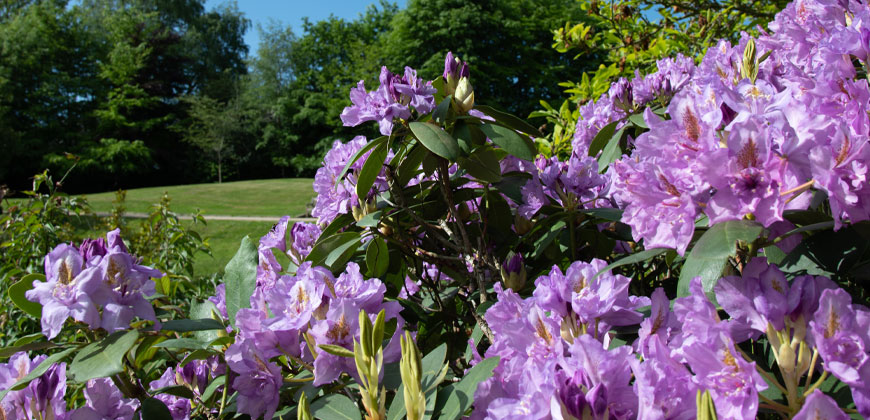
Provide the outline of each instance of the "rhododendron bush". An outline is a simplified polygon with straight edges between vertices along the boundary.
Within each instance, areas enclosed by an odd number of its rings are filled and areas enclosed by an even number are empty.
[[[400,74],[383,67],[378,83],[360,81],[340,119],[348,126],[377,122],[382,138],[336,141],[314,178],[316,224],[280,222],[256,244],[245,238],[213,297],[185,308],[168,306],[151,281],[163,273],[138,264],[117,232],[80,244],[61,244],[45,257],[45,272],[27,277],[8,291],[18,306],[41,321],[43,334],[26,337],[2,352],[9,360],[0,366],[2,418],[219,418],[422,419],[653,419],[850,418],[870,415],[870,314],[867,298],[870,186],[868,179],[870,7],[853,1],[804,1],[790,3],[757,38],[745,34],[736,46],[723,41],[699,58],[680,56],[659,60],[657,72],[615,82],[604,96],[582,107],[569,160],[538,155],[539,131],[521,119],[478,103],[473,90],[474,69],[448,53],[443,75],[429,82],[407,67]]]

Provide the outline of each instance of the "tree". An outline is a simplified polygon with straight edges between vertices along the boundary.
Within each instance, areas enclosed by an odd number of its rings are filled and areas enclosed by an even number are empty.
[[[212,156],[215,161],[217,173],[218,183],[222,183],[224,162],[228,157],[232,158],[232,154],[238,140],[246,134],[247,120],[247,113],[239,98],[234,98],[226,103],[222,103],[215,99],[201,95],[185,98],[190,106],[189,112],[193,122],[186,132],[184,139],[198,148]]]
[[[470,78],[477,97],[486,98],[487,103],[525,116],[538,106],[539,99],[549,99],[561,95],[558,83],[577,73],[569,58],[551,49],[552,29],[566,22],[586,19],[578,1],[572,0],[480,0],[474,1],[452,0],[423,1],[411,0],[405,9],[397,14],[392,24],[387,49],[390,68],[408,65],[416,68],[423,77],[433,78],[441,73],[445,54],[450,51],[467,61],[474,71]],[[591,54],[581,66],[590,68],[597,67],[599,56]]]

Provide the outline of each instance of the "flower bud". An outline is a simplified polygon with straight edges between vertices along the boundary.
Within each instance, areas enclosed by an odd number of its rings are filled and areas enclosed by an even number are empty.
[[[517,253],[504,262],[500,270],[500,271],[504,285],[514,291],[517,292],[523,288],[526,282],[526,272],[522,255]]]
[[[797,365],[798,378],[802,376],[809,370],[810,366],[811,352],[809,347],[805,341],[801,341],[799,347]]]
[[[522,216],[518,212],[515,216],[515,230],[517,234],[521,236],[524,235],[530,231],[532,227],[531,221]]]
[[[780,346],[778,353],[778,362],[780,367],[784,373],[793,372],[795,368],[795,361],[796,357],[794,349],[790,345],[789,343],[783,342]]]
[[[756,49],[754,39],[749,39],[744,51],[741,70],[742,70],[742,77],[750,79],[754,84],[758,73],[756,54]]]
[[[469,72],[467,64],[457,57],[453,56],[452,52],[448,52],[445,58],[445,62],[443,74],[443,78],[445,83],[445,87],[447,95],[455,93],[460,79],[464,77],[466,78],[469,76]]]
[[[467,76],[460,79],[456,88],[454,99],[459,112],[463,114],[466,113],[473,108],[474,102],[474,92]]]

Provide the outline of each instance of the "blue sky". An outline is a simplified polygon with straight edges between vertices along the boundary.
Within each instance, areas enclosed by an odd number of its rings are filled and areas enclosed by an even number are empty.
[[[245,42],[249,45],[251,55],[256,52],[259,41],[258,24],[265,27],[269,24],[270,20],[276,20],[286,25],[290,25],[296,35],[300,35],[302,18],[307,16],[313,21],[325,19],[331,14],[341,18],[352,20],[365,11],[367,6],[376,2],[371,0],[237,0],[238,7],[252,23],[252,28],[245,34]],[[232,0],[206,0],[206,9],[211,9],[219,5],[230,2]]]

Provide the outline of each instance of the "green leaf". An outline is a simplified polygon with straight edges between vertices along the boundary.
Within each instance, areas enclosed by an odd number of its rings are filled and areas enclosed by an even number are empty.
[[[194,395],[190,389],[183,385],[173,385],[169,386],[163,387],[150,391],[151,395],[161,394],[166,394],[188,399],[195,399]]]
[[[336,345],[323,344],[317,346],[321,348],[321,349],[330,354],[341,357],[354,358],[354,352],[344,347]]]
[[[431,123],[412,122],[408,125],[415,137],[429,150],[435,154],[452,162],[459,156],[459,146],[456,140],[439,126]]]
[[[227,376],[226,375],[222,375],[213,379],[206,388],[203,392],[201,399],[203,401],[208,401],[215,392],[217,388],[225,384]]]
[[[596,135],[591,142],[588,151],[588,155],[595,158],[601,150],[603,150],[613,136],[615,128],[619,121],[614,121],[604,126]]]
[[[635,253],[623,258],[612,263],[605,267],[596,274],[593,279],[598,277],[603,273],[607,272],[617,267],[625,265],[632,264],[648,260],[656,256],[666,253],[669,249],[667,248],[654,248]]]
[[[356,222],[351,214],[341,214],[335,219],[325,228],[321,232],[321,234],[316,243],[318,243],[327,238],[337,233],[348,226]]]
[[[451,102],[453,95],[447,95],[438,105],[432,114],[432,120],[439,124],[443,125],[446,121],[450,108]]]
[[[162,330],[181,332],[201,331],[218,330],[222,330],[226,328],[221,322],[210,318],[203,319],[183,319],[166,321],[162,326]]]
[[[592,208],[588,209],[580,209],[574,210],[580,213],[592,215],[592,216],[597,218],[609,221],[620,221],[622,217],[623,210],[611,208]]]
[[[173,418],[171,413],[164,403],[157,399],[152,397],[147,399],[142,402],[141,411],[141,418],[144,420],[172,420]]]
[[[435,410],[437,413],[442,400],[444,401],[439,420],[457,420],[471,407],[478,384],[492,376],[493,370],[498,364],[500,359],[496,357],[485,359],[470,369],[460,382],[448,386],[439,391]]]
[[[191,305],[190,314],[189,312],[190,319],[215,319],[212,317],[221,317],[220,313],[216,305],[207,299],[201,302],[196,302]],[[198,340],[204,342],[211,342],[219,338],[219,331],[220,331],[226,328],[217,328],[215,324],[211,323],[212,328],[201,330],[196,330],[194,337]],[[209,326],[204,321],[204,327]]]
[[[366,251],[366,264],[368,272],[367,273],[370,278],[377,278],[383,276],[386,272],[389,266],[389,254],[387,244],[382,238],[378,236],[371,240]]]
[[[8,294],[11,301],[20,309],[26,313],[40,320],[42,313],[42,305],[37,302],[30,301],[26,298],[25,293],[33,288],[33,281],[38,280],[45,281],[45,275],[33,273],[25,276],[8,288]]]
[[[488,147],[481,147],[476,150],[466,158],[462,157],[458,158],[459,167],[465,170],[469,174],[479,180],[494,183],[501,181],[501,173],[500,162],[493,149]]]
[[[696,277],[700,275],[705,293],[711,295],[713,287],[721,276],[730,256],[735,254],[738,241],[751,242],[755,240],[762,231],[762,226],[756,222],[745,220],[733,220],[716,224],[706,231],[698,240],[690,252],[682,269],[678,283],[677,296],[689,296],[689,284]]]
[[[366,160],[358,176],[356,188],[357,195],[361,200],[365,200],[375,180],[382,169],[389,150],[389,142],[383,142],[374,148],[372,152]]]
[[[39,341],[37,342],[29,342],[24,344],[16,345],[11,346],[0,349],[0,358],[9,357],[18,352],[23,351],[27,352],[35,350],[43,350],[59,346],[57,344],[47,341]]]
[[[369,142],[354,154],[344,167],[337,177],[335,179],[335,186],[337,187],[344,177],[352,165],[358,160],[367,152],[382,143],[386,142],[388,138],[387,136],[383,136]]]
[[[368,213],[364,216],[358,221],[356,223],[357,226],[362,227],[376,227],[380,223],[380,219],[383,213],[382,209],[374,212]]]
[[[78,351],[78,348],[74,347],[52,355],[43,360],[37,367],[30,371],[30,373],[20,379],[8,389],[0,391],[0,400],[1,402],[8,392],[25,388],[30,382],[45,373],[54,363],[58,363],[64,360],[68,356],[74,352]]]
[[[321,240],[317,243],[306,258],[306,261],[311,261],[314,266],[330,265],[329,261],[335,262],[341,260],[343,255],[349,250],[353,250],[355,246],[360,240],[360,234],[357,232],[343,232],[331,236]]]
[[[195,339],[189,338],[178,338],[176,339],[171,339],[163,341],[159,343],[154,344],[153,347],[167,348],[178,349],[186,349],[195,350],[207,348],[209,343],[200,341]]]
[[[419,144],[415,144],[404,160],[399,165],[397,171],[398,185],[403,188],[419,171],[423,161],[430,153],[428,149]]]
[[[340,394],[330,394],[316,400],[310,404],[310,411],[312,416],[320,420],[361,420],[361,414],[359,409],[354,402],[350,400],[347,396]]]
[[[240,309],[250,307],[250,298],[254,291],[256,284],[256,274],[258,263],[258,254],[256,246],[247,235],[242,240],[238,251],[225,267],[224,281],[226,286],[226,305],[229,318],[232,325],[235,325],[235,318],[236,314]]]
[[[512,155],[525,160],[533,161],[537,153],[536,145],[526,136],[522,136],[512,129],[497,125],[485,123],[480,126],[481,131],[494,143]]]
[[[621,139],[625,131],[625,127],[623,127],[614,134],[611,138],[602,152],[598,159],[599,168],[599,172],[603,173],[611,163],[620,158],[623,153],[621,146]]]
[[[629,115],[628,120],[634,125],[643,129],[647,129],[649,128],[644,119],[643,113],[645,113],[642,111],[640,112],[635,114]]]
[[[91,343],[78,352],[69,366],[67,372],[74,381],[82,383],[90,379],[110,376],[122,372],[125,353],[131,349],[140,335],[137,330],[115,332],[98,342]]]
[[[499,123],[507,127],[527,134],[534,137],[545,137],[544,134],[524,120],[511,114],[497,110],[491,107],[482,105],[477,105],[474,108],[495,119]]]

